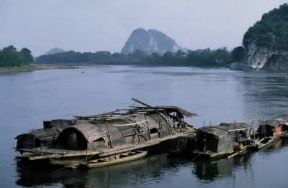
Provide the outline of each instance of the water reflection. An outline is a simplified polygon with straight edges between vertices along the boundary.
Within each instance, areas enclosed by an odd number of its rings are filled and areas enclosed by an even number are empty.
[[[236,169],[241,169],[245,171],[252,169],[253,163],[252,159],[256,153],[246,155],[229,159],[224,159],[213,161],[197,161],[194,164],[192,160],[186,158],[168,157],[166,154],[154,155],[144,159],[124,164],[97,169],[83,170],[85,169],[54,169],[32,168],[28,168],[20,163],[17,164],[17,170],[19,179],[16,182],[17,185],[28,187],[33,187],[39,185],[51,185],[60,184],[67,188],[76,187],[94,188],[97,187],[117,187],[117,185],[122,185],[134,187],[138,185],[149,183],[154,183],[163,179],[165,179],[165,173],[177,174],[181,168],[190,168],[193,173],[189,176],[193,176],[205,183],[207,183],[224,178],[234,178]],[[261,154],[270,155],[281,150],[285,146],[287,145],[287,141],[278,140],[270,149],[258,152]],[[190,177],[192,181],[194,177]]]
[[[233,169],[237,167],[238,166],[242,166],[243,168],[247,168],[252,164],[249,162],[250,156],[251,155],[247,155],[239,157],[228,159],[222,159],[215,161],[197,161],[194,168],[192,172],[201,180],[209,181],[213,181],[213,180],[225,177],[229,177],[233,176]]]
[[[200,180],[202,180],[207,183],[220,178],[224,178],[233,177],[235,174],[235,170],[239,169],[240,168],[246,171],[250,169],[252,169],[253,161],[250,159],[253,158],[255,154],[266,155],[270,155],[276,152],[279,152],[283,147],[287,146],[287,139],[282,139],[284,140],[279,140],[274,143],[271,147],[264,150],[260,151],[257,153],[249,153],[245,155],[236,157],[234,158],[226,159],[222,159],[214,161],[199,161],[195,162],[195,165],[193,170],[192,171],[193,174],[197,176]]]
[[[211,162],[194,163],[190,160],[174,158],[166,158],[166,155],[156,155],[142,160],[101,169],[81,170],[53,169],[33,169],[17,164],[17,176],[12,165],[14,153],[11,149],[14,145],[10,143],[16,135],[37,127],[42,120],[54,118],[69,118],[73,115],[101,113],[134,104],[129,103],[131,97],[136,97],[155,105],[171,104],[179,106],[197,113],[201,116],[191,120],[191,123],[199,127],[210,122],[214,123],[238,121],[244,121],[252,118],[255,111],[262,117],[270,118],[287,112],[288,106],[288,76],[281,74],[233,72],[223,69],[203,69],[167,67],[161,68],[113,67],[104,67],[86,68],[82,70],[41,71],[32,73],[0,76],[0,85],[7,89],[0,92],[0,106],[6,106],[0,109],[0,119],[4,126],[0,127],[2,135],[0,139],[4,145],[2,158],[0,162],[2,181],[1,187],[16,187],[10,183],[16,181],[16,185],[32,187],[38,185],[62,187],[150,187],[157,185],[163,187],[181,186],[186,187],[205,187],[203,183],[210,183],[208,187],[225,187],[237,176],[235,187],[261,187],[266,183],[279,185],[279,182],[284,182],[282,187],[287,187],[285,174],[287,169],[283,163],[287,161],[287,147],[283,151],[283,143],[276,143],[275,147],[242,158]],[[266,176],[274,167],[278,173]],[[256,178],[249,178],[253,172]],[[85,74],[80,73],[84,70]]]
[[[109,187],[114,185],[135,184],[143,182],[146,179],[159,179],[164,170],[167,166],[167,158],[165,154],[160,155],[156,155],[148,157],[148,158],[132,162],[108,167],[96,169],[91,169],[87,170],[83,169],[47,169],[43,170],[43,168],[28,168],[24,165],[19,162],[17,166],[17,170],[19,177],[16,183],[17,184],[22,186],[31,187],[38,185],[51,185],[57,183],[61,183],[65,187],[83,187],[87,188],[104,187]]]

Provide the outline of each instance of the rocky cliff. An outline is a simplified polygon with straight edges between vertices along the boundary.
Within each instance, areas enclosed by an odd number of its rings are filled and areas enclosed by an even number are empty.
[[[174,40],[163,33],[159,31],[151,29],[147,30],[146,30],[142,28],[138,28],[132,32],[124,46],[121,51],[122,54],[130,54],[136,51],[141,51],[147,54],[157,53],[162,54],[168,51],[177,51],[179,48],[175,41]]]
[[[288,71],[288,52],[283,50],[278,50],[265,47],[258,46],[253,43],[252,44],[248,46],[248,63],[250,67],[254,69],[259,70],[263,69],[269,71],[280,71],[280,72],[284,71]]]
[[[243,44],[247,51],[248,57],[248,64],[251,68],[259,70],[262,69],[269,71],[285,72],[288,71],[288,5],[284,4],[278,8],[271,11],[263,15],[261,20],[248,29],[244,36],[243,40]]]

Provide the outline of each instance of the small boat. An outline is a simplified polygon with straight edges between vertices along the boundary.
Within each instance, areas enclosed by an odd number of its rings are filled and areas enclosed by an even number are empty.
[[[257,129],[255,133],[255,148],[258,150],[266,149],[273,145],[273,143],[285,135],[286,135],[288,129],[286,123],[286,121],[287,115],[283,115],[281,116],[275,117],[271,119],[261,122]]]
[[[265,137],[255,142],[256,146],[258,150],[263,150],[268,148],[272,146],[275,141],[277,140],[276,137]]]
[[[234,152],[226,158],[230,158],[237,157],[245,155],[250,152],[253,151],[254,147],[255,146],[251,143],[252,144],[242,145],[242,144],[234,148]]]
[[[110,157],[98,160],[93,160],[86,163],[81,164],[80,167],[95,168],[103,167],[117,164],[122,163],[129,162],[131,161],[140,159],[145,157],[148,153],[147,151],[135,150],[137,151],[133,151],[125,153],[120,154],[112,157],[112,158]]]

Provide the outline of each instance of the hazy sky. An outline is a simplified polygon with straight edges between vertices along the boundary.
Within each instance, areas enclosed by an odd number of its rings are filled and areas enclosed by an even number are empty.
[[[241,45],[242,37],[246,30],[258,20],[261,18],[262,14],[288,1],[286,0],[0,0],[0,48],[11,44],[18,48],[26,47],[32,50],[33,55],[39,55],[54,47],[59,47],[66,50],[87,51],[93,52],[100,50],[108,50],[114,52],[119,52],[133,29],[138,27],[158,29],[174,39],[180,46],[192,49],[203,48],[216,48],[225,46],[231,49],[236,46]]]

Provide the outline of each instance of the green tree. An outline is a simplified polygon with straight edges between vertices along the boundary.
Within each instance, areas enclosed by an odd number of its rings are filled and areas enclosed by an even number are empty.
[[[10,67],[17,66],[26,65],[32,62],[33,62],[33,58],[29,49],[25,48],[23,48],[19,53],[15,47],[11,45],[12,46],[5,47],[1,50],[0,51],[0,66],[3,67]]]
[[[254,44],[260,47],[265,47],[271,49],[288,51],[288,4],[283,4],[278,8],[271,11],[263,15],[260,21],[256,22],[253,26],[248,29],[243,38],[243,46],[247,48],[249,45]]]
[[[20,52],[21,56],[22,54],[23,60],[23,64],[28,64],[32,62],[33,62],[33,56],[31,55],[31,51],[30,50],[26,48],[22,48]]]

